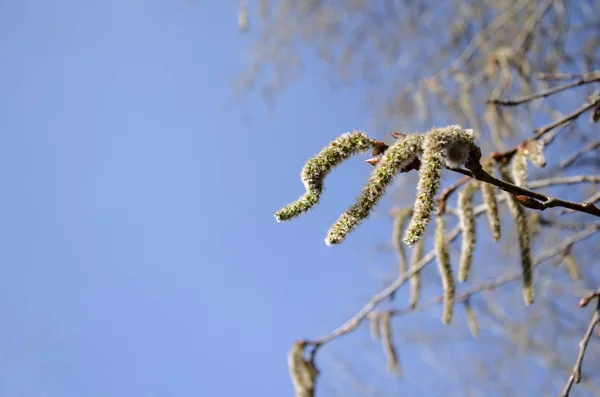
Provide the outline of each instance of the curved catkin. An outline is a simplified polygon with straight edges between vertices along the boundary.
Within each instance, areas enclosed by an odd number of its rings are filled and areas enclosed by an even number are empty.
[[[467,317],[467,323],[473,337],[476,338],[480,336],[480,328],[474,311],[471,305],[469,300],[467,299],[464,304]]]
[[[380,331],[380,324],[381,316],[376,312],[372,312],[369,317],[370,321],[370,330],[371,336],[373,340],[379,340],[381,336]]]
[[[489,225],[492,232],[492,237],[494,241],[499,241],[501,237],[501,226],[498,205],[495,189],[494,185],[483,182],[480,182],[484,203],[486,207],[486,212]],[[491,175],[492,172],[492,167],[488,164],[484,164],[483,167],[484,171]]]
[[[275,213],[275,217],[278,223],[290,220],[309,210],[318,203],[323,191],[323,186],[325,178],[335,167],[356,154],[367,151],[376,145],[376,141],[372,139],[364,133],[359,131],[354,131],[356,132],[343,134],[331,142],[329,146],[324,148],[314,157],[309,160],[305,165],[301,173],[301,177],[306,190],[306,193],[297,200]]]
[[[570,276],[574,281],[578,281],[583,279],[580,269],[574,257],[571,253],[566,253],[563,258],[563,262],[567,268],[568,271]]]
[[[514,183],[518,186],[526,188],[528,181],[528,173],[527,158],[524,153],[522,149],[518,149],[512,159],[511,164],[511,172]]]
[[[523,279],[523,293],[525,304],[530,306],[534,301],[534,294],[533,275],[531,249],[531,239],[527,217],[524,207],[520,205],[517,199],[510,193],[504,191],[509,209],[515,220],[517,228],[520,248]],[[509,172],[502,166],[501,171],[503,179],[509,182],[513,181]]]
[[[387,358],[389,371],[395,373],[399,376],[401,376],[401,370],[397,353],[396,349],[393,343],[393,337],[391,327],[391,312],[386,312],[381,314],[380,324],[381,328],[380,330],[383,347]]]
[[[466,186],[458,195],[458,212],[461,231],[462,231],[462,243],[458,277],[459,281],[463,282],[467,280],[469,276],[473,260],[473,255],[476,244],[476,222],[473,202],[475,193],[477,192],[477,181],[471,180]]]
[[[413,274],[413,275],[410,279],[410,299],[409,303],[411,308],[415,308],[419,302],[421,289],[421,271],[419,270]],[[423,257],[425,245],[424,244],[424,239],[420,239],[414,246],[412,250],[411,261],[411,268],[415,268],[418,263]]]
[[[402,233],[407,221],[412,214],[412,208],[407,209],[401,209],[395,211],[393,230],[392,237],[392,242],[396,250],[398,258],[399,264],[399,272],[400,276],[405,277],[408,269],[407,259],[406,252],[404,244],[402,240]]]
[[[402,139],[397,140],[395,144],[388,149],[377,164],[367,185],[362,192],[356,203],[347,210],[330,229],[325,241],[326,245],[332,245],[341,243],[352,230],[365,219],[369,216],[371,211],[385,193],[386,189],[392,182],[397,174],[412,161],[420,153],[423,140],[423,135],[414,134]]]
[[[304,345],[301,343],[295,343],[290,351],[288,355],[288,367],[291,379],[294,386],[296,397],[313,397],[316,383],[316,379],[319,373],[312,360],[306,360],[304,357]]]
[[[411,246],[422,237],[431,219],[431,215],[435,208],[435,196],[439,188],[442,175],[442,166],[458,167],[466,161],[474,144],[473,130],[465,130],[456,124],[449,127],[435,128],[426,134],[423,144],[423,153],[419,170],[420,179],[417,186],[417,198],[415,202],[413,216],[404,237],[404,242]]]
[[[444,217],[438,215],[435,239],[435,250],[438,267],[442,282],[444,294],[443,297],[443,313],[442,320],[443,324],[450,324],[453,314],[456,287],[450,261],[448,243],[445,237],[446,230]]]

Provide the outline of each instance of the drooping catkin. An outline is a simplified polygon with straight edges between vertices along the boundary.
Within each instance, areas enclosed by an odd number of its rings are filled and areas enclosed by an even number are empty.
[[[406,252],[404,244],[402,240],[402,233],[407,222],[412,214],[412,208],[407,209],[399,209],[395,211],[395,213],[392,237],[392,242],[395,248],[398,257],[399,265],[399,272],[400,276],[405,277],[408,269],[407,259]]]
[[[399,361],[397,352],[395,346],[393,342],[393,336],[391,326],[391,312],[386,312],[381,314],[380,325],[381,329],[380,330],[381,338],[384,350],[387,358],[388,364],[388,370],[398,376],[401,376],[401,369]]]
[[[443,290],[443,313],[442,320],[443,324],[450,324],[453,314],[456,287],[450,260],[448,243],[445,236],[446,231],[445,220],[442,216],[438,216],[437,221],[435,239],[435,251],[440,275],[442,280]]]
[[[379,340],[381,336],[380,331],[381,315],[377,312],[372,312],[369,317],[370,323],[370,333],[373,340]]]
[[[411,246],[422,237],[429,222],[436,205],[435,196],[439,188],[442,175],[442,166],[459,167],[467,161],[470,151],[474,144],[474,138],[472,130],[465,130],[456,124],[441,128],[434,128],[426,134],[423,143],[423,153],[419,170],[420,179],[417,186],[417,198],[415,202],[413,216],[404,237],[404,242]]]
[[[546,161],[544,153],[545,143],[540,140],[531,140],[526,143],[523,148],[523,152],[532,163],[538,168],[545,167]]]
[[[409,281],[410,287],[410,301],[409,303],[411,308],[415,308],[419,302],[421,289],[421,271],[419,270],[413,274]],[[414,269],[418,263],[422,258],[424,253],[425,243],[424,239],[420,239],[412,248],[411,263],[411,269]]]
[[[583,280],[581,279],[584,277],[582,277],[580,269],[573,255],[569,252],[563,256],[563,262],[565,265],[568,271],[571,278],[575,281]]]
[[[366,151],[375,146],[376,142],[363,132],[355,131],[356,132],[343,134],[331,142],[329,146],[324,148],[314,157],[309,160],[305,165],[301,173],[301,177],[306,191],[306,193],[297,200],[275,213],[276,222],[284,222],[292,219],[309,210],[318,203],[323,191],[324,181],[328,174],[337,166],[354,155]]]
[[[315,389],[316,381],[319,372],[312,360],[304,358],[304,345],[301,341],[294,344],[288,355],[288,367],[291,379],[294,386],[296,397],[313,397]]]
[[[459,281],[463,282],[467,280],[469,276],[473,260],[473,255],[476,244],[476,220],[474,212],[474,203],[473,205],[474,196],[477,191],[477,181],[471,180],[464,189],[459,192],[458,198],[459,220],[462,233],[462,242],[458,277]]]
[[[526,188],[528,183],[528,170],[527,159],[522,149],[518,149],[512,159],[511,164],[511,172],[514,183],[518,186]]]
[[[412,161],[421,151],[421,147],[423,140],[423,135],[415,134],[402,139],[397,140],[395,144],[387,149],[380,161],[377,164],[369,180],[357,202],[348,209],[337,221],[330,229],[325,240],[326,245],[332,245],[341,243],[352,230],[361,222],[369,216],[373,207],[377,204],[384,194],[387,188],[392,182],[397,174]]]
[[[531,249],[531,239],[528,221],[524,207],[520,205],[515,196],[504,191],[509,209],[515,220],[518,234],[520,248],[522,272],[523,276],[523,293],[525,304],[530,306],[534,301],[534,294],[533,275]],[[512,183],[513,179],[506,168],[502,166],[501,170],[502,178],[508,182]]]
[[[484,203],[486,207],[486,212],[489,225],[492,232],[493,241],[499,241],[501,237],[501,227],[498,204],[494,185],[483,182],[480,182]],[[484,171],[491,175],[492,172],[492,168],[490,163],[486,162],[483,165]]]
[[[467,299],[464,303],[467,319],[467,323],[473,337],[476,338],[480,336],[480,328],[474,311],[470,303],[469,299]]]

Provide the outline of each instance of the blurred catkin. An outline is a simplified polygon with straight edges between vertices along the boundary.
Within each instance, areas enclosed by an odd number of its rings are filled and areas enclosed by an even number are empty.
[[[441,215],[437,217],[437,224],[435,236],[435,250],[439,271],[442,281],[444,295],[443,296],[443,311],[442,322],[447,325],[452,321],[456,286],[451,266],[448,245],[445,235],[446,231],[445,220]]]
[[[474,196],[477,191],[478,182],[472,179],[459,194],[458,197],[459,220],[462,233],[462,242],[458,278],[462,283],[468,279],[472,265],[474,252],[476,244],[476,221],[473,202]]]

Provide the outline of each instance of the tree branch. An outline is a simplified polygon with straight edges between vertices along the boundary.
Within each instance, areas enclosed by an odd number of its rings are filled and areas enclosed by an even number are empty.
[[[558,86],[552,88],[528,95],[523,96],[512,100],[489,99],[485,102],[491,104],[496,104],[506,106],[515,106],[541,98],[547,97],[554,94],[579,86],[596,82],[600,82],[600,74],[598,75],[594,75],[582,78],[580,80],[576,81],[566,84]]]
[[[581,380],[581,373],[583,361],[587,347],[593,333],[595,327],[600,321],[600,299],[597,299],[597,305],[587,329],[582,339],[579,344],[579,352],[572,372],[560,396],[563,397],[568,397],[571,389],[574,383],[579,383]],[[597,294],[593,295],[597,298]]]

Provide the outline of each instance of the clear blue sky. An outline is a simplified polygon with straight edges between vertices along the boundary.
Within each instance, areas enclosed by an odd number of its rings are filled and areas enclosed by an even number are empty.
[[[288,224],[276,224],[272,213],[303,193],[299,173],[305,160],[341,132],[367,127],[368,115],[356,111],[357,98],[347,99],[331,91],[318,74],[310,71],[302,83],[280,96],[273,114],[261,100],[251,97],[244,109],[253,116],[251,125],[243,122],[241,106],[232,105],[233,80],[243,68],[249,41],[236,30],[236,2],[171,0],[40,1],[2,0],[0,4],[0,229],[0,318],[0,396],[70,397],[189,396],[292,396],[285,360],[289,347],[296,338],[318,336],[342,322],[377,286],[374,281],[366,281],[373,242],[388,238],[388,230],[372,228],[373,219],[339,247],[327,247],[322,243],[328,228],[359,192],[370,171],[359,158],[334,173],[323,202],[313,213]]]

